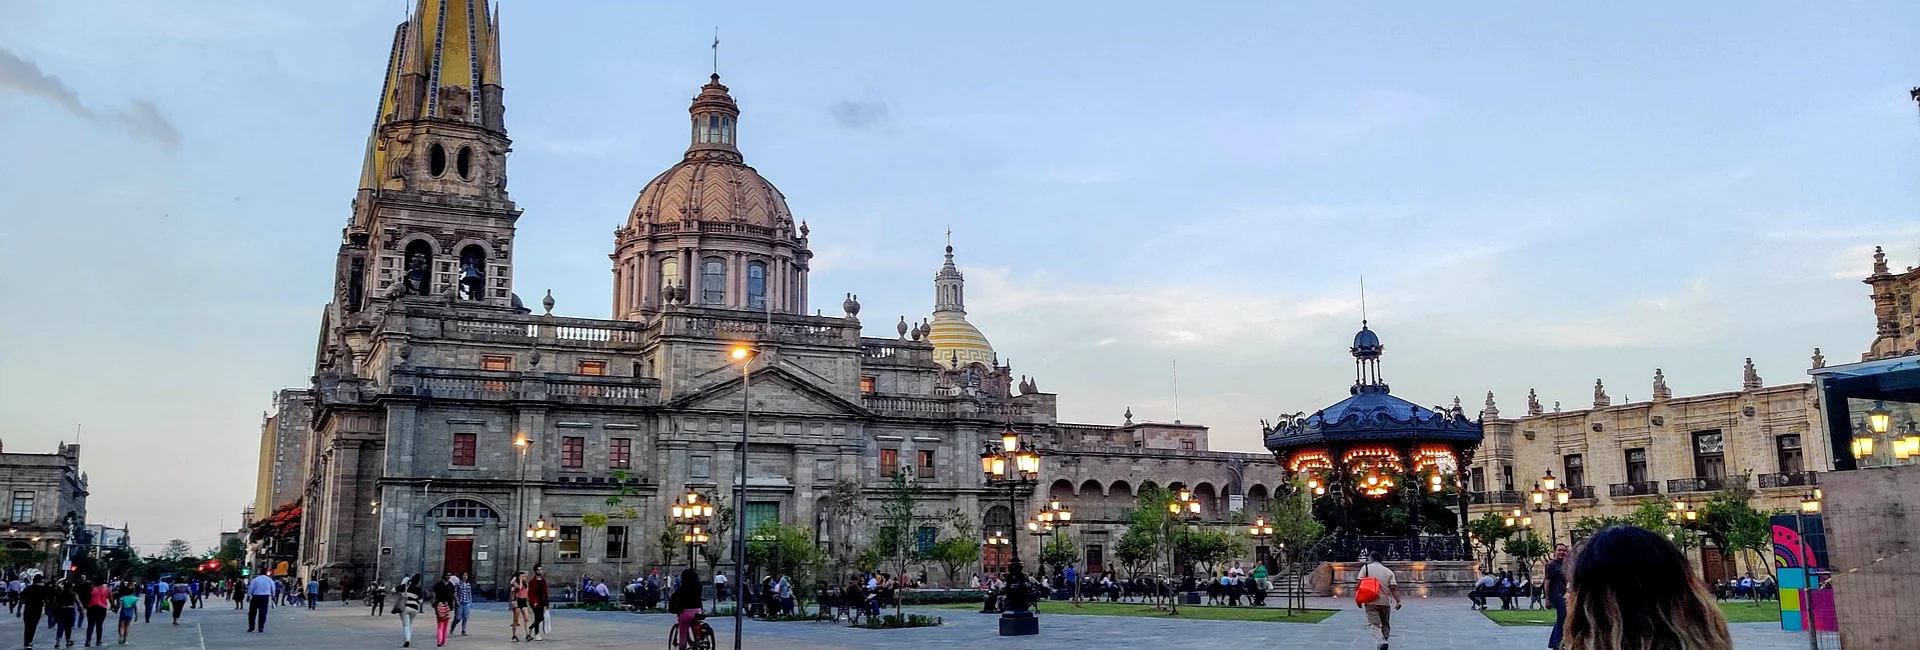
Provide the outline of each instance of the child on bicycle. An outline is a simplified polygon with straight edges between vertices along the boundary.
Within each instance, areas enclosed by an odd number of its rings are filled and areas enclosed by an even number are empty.
[[[682,571],[679,585],[670,595],[667,607],[668,611],[677,615],[677,622],[682,648],[693,648],[698,624],[697,618],[703,607],[702,588],[700,576],[694,568],[687,568]]]

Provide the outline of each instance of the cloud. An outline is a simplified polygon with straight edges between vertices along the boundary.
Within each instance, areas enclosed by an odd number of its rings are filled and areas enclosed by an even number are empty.
[[[888,119],[889,107],[884,101],[873,99],[860,100],[844,99],[830,105],[830,113],[836,123],[843,127],[858,131],[872,131]]]
[[[110,125],[136,138],[156,143],[169,153],[177,152],[181,144],[181,134],[154,102],[147,100],[132,100],[126,108],[98,111],[88,108],[75,91],[59,78],[42,71],[36,64],[0,47],[0,90],[48,100],[75,116],[91,122]]]

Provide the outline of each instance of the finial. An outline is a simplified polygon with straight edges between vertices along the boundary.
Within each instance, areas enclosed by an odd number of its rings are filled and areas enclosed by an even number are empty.
[[[1762,385],[1762,381],[1751,358],[1749,356],[1745,361],[1743,376],[1743,390],[1752,390],[1759,389]]]
[[[1817,369],[1825,367],[1825,359],[1819,347],[1815,347],[1813,350],[1812,361],[1812,367]]]
[[[1665,380],[1664,374],[1662,369],[1657,368],[1653,379],[1652,400],[1659,401],[1671,398],[1671,392]]]
[[[1889,273],[1888,267],[1885,254],[1881,246],[1876,246],[1874,250],[1873,261],[1873,275],[1884,275]]]
[[[1132,419],[1133,415],[1131,411],[1130,404],[1123,414],[1124,421],[1123,425],[1129,425],[1133,424]]]
[[[1363,328],[1366,328],[1367,318],[1367,313],[1365,291],[1364,276],[1363,274],[1359,276],[1361,306],[1363,321]]]
[[[909,327],[903,315],[902,315],[896,327],[896,330],[901,340],[905,340],[907,338],[907,334]]]
[[[946,229],[946,246],[945,251],[948,257],[951,258],[953,252],[952,237],[952,230],[950,226]]]
[[[717,52],[720,42],[718,36],[718,27],[714,27],[714,35],[712,43],[712,55],[713,61],[712,78],[717,83],[719,75],[717,73]]]
[[[1481,419],[1498,418],[1499,412],[1495,402],[1494,392],[1488,391],[1485,399],[1483,411],[1481,413]]]
[[[543,308],[545,309],[545,315],[551,317],[555,302],[551,289],[547,289],[546,294],[542,301]]]
[[[1604,387],[1602,380],[1597,379],[1594,387],[1593,406],[1597,408],[1605,407],[1610,405],[1610,399]]]
[[[1542,414],[1543,410],[1535,389],[1530,388],[1527,397],[1527,415],[1532,416],[1537,416]]]

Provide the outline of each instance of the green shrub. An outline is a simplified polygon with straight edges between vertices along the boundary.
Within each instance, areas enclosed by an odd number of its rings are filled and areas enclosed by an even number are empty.
[[[941,617],[916,614],[895,615],[888,614],[878,617],[870,617],[860,626],[869,629],[890,629],[928,627],[936,627],[942,625]]]
[[[981,590],[965,589],[950,589],[948,590],[904,590],[896,594],[902,604],[907,606],[961,603],[978,603],[984,600],[985,592]]]

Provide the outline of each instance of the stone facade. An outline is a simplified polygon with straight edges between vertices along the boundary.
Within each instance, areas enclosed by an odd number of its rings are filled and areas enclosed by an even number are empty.
[[[46,454],[7,452],[0,446],[0,489],[7,499],[6,528],[0,542],[9,548],[41,550],[58,555],[68,539],[70,531],[77,533],[86,526],[87,476],[79,470],[80,448],[79,444],[60,444],[54,453]],[[54,570],[59,564],[51,560],[42,570]]]
[[[1749,362],[1742,390],[1673,398],[1662,373],[1656,371],[1650,401],[1613,404],[1602,385],[1597,385],[1594,408],[1565,411],[1545,410],[1531,394],[1524,416],[1503,418],[1490,397],[1482,416],[1486,439],[1467,477],[1471,516],[1531,506],[1528,495],[1549,470],[1572,493],[1571,511],[1553,516],[1563,542],[1571,525],[1582,517],[1625,516],[1641,504],[1664,499],[1703,501],[1724,488],[1740,485],[1755,489],[1755,508],[1793,511],[1819,473],[1831,469],[1830,458],[1821,438],[1817,396],[1811,384],[1801,383],[1764,387]],[[1546,537],[1547,515],[1535,514],[1534,526]],[[1709,567],[1710,577],[1726,567]]]
[[[273,414],[264,418],[262,426],[260,459],[253,513],[263,520],[278,506],[298,500],[304,492],[307,482],[310,459],[306,452],[310,436],[307,429],[312,417],[312,401],[307,391],[300,389],[286,389],[275,394]]]
[[[1862,281],[1870,286],[1876,324],[1875,338],[1862,356],[1862,361],[1889,357],[1916,354],[1916,348],[1920,348],[1920,335],[1916,331],[1920,326],[1920,311],[1916,311],[1915,303],[1920,297],[1920,267],[1909,266],[1902,272],[1896,274],[1891,271],[1884,252],[1876,246],[1873,261],[1872,274]]]
[[[793,223],[783,197],[742,161],[734,101],[715,77],[693,101],[694,139],[681,163],[648,184],[614,241],[614,320],[565,318],[548,292],[536,316],[513,293],[505,262],[519,211],[506,196],[503,169],[486,158],[479,176],[438,169],[402,138],[429,138],[444,150],[507,146],[503,124],[412,110],[381,114],[362,187],[340,245],[340,276],[322,322],[306,439],[298,572],[390,581],[410,572],[465,571],[485,590],[543,560],[555,585],[658,567],[667,507],[689,488],[744,504],[750,528],[762,520],[813,526],[822,543],[864,545],[868,526],[835,534],[824,518],[828,493],[849,484],[867,499],[877,498],[896,472],[907,472],[926,489],[922,513],[958,511],[982,526],[1013,526],[1052,493],[1086,511],[1080,530],[1090,548],[1107,543],[1136,490],[1145,485],[1193,485],[1215,519],[1247,501],[1262,502],[1281,481],[1268,455],[1208,451],[1204,426],[1179,424],[1076,425],[1057,422],[1057,398],[991,357],[940,364],[926,325],[898,328],[898,338],[863,337],[858,298],[848,295],[838,316],[807,315],[808,226]],[[1011,426],[1045,453],[1038,486],[1010,510],[1005,492],[986,485],[978,465],[981,449]],[[386,93],[415,86],[411,75],[433,73],[409,35],[441,30],[424,3],[399,30]],[[636,518],[615,517],[599,530],[584,524],[623,491]],[[541,517],[561,531],[557,544],[529,545],[521,532]],[[744,497],[732,496],[742,436],[748,438]],[[959,305],[958,273],[937,279],[951,301]],[[271,431],[282,438],[292,431],[284,405]],[[485,95],[484,115],[500,115],[498,89]],[[744,364],[730,353],[750,348]],[[1022,544],[1030,563],[1037,547]]]

